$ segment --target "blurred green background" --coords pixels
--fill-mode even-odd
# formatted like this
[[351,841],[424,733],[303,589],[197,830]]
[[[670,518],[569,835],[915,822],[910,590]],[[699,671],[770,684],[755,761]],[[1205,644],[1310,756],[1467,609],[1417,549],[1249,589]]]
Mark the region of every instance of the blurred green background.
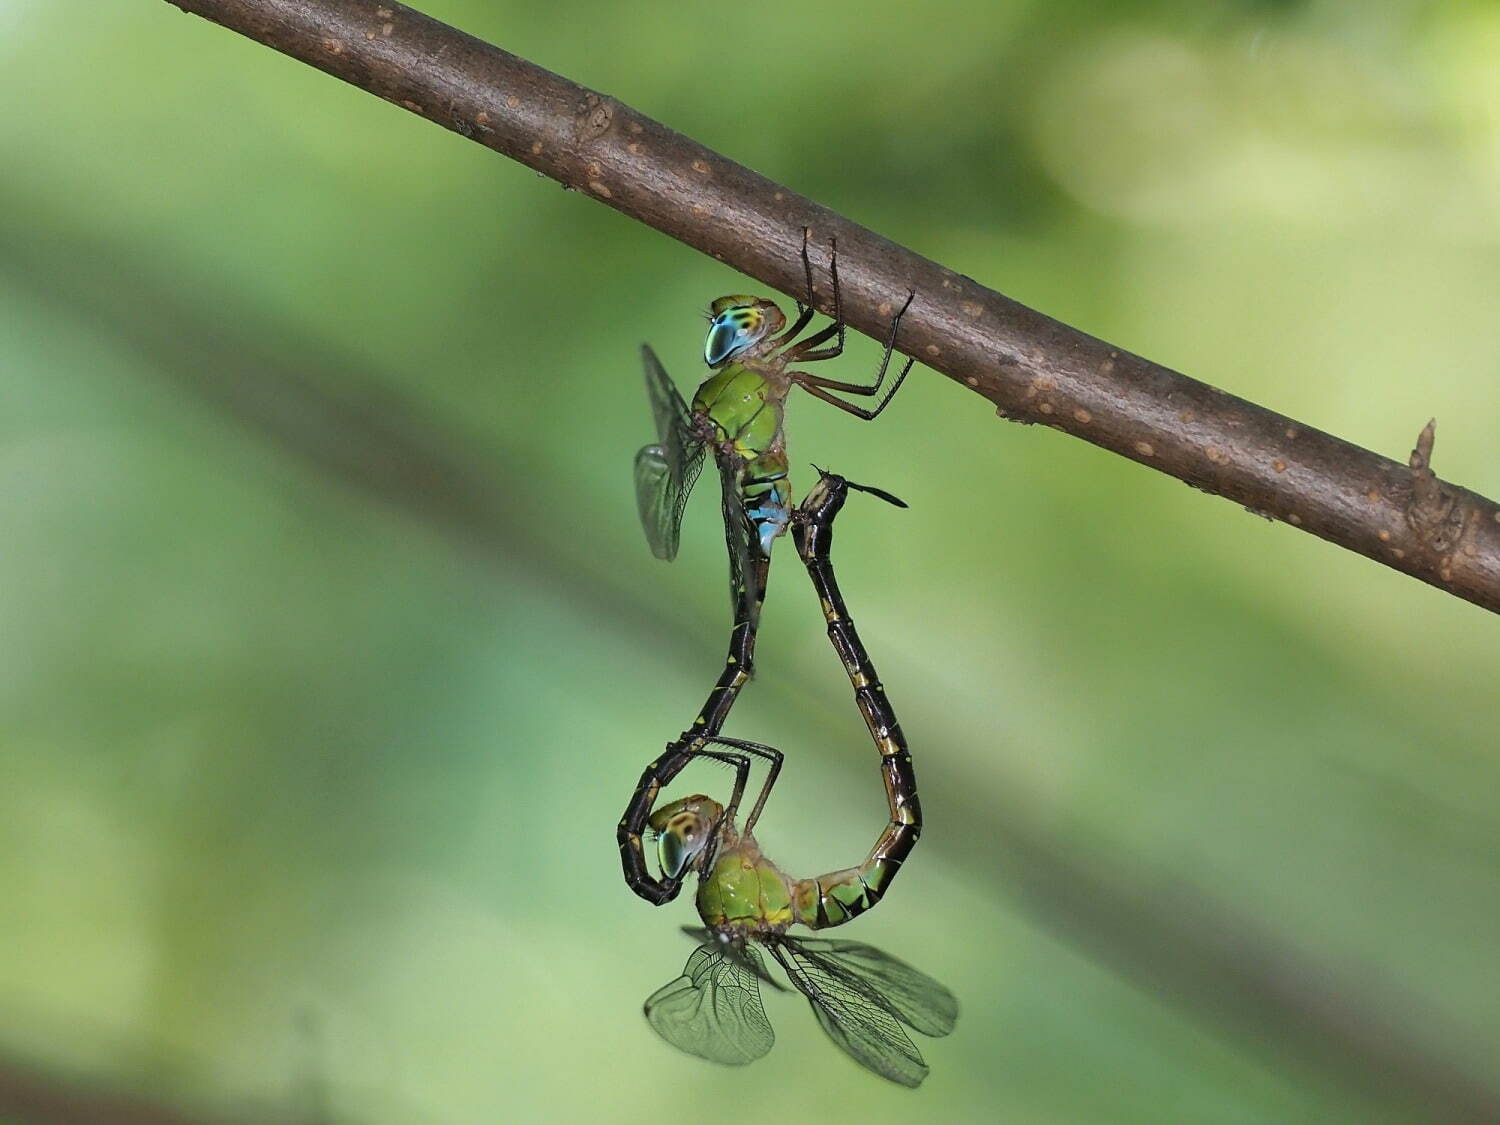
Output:
[[[898,492],[911,511],[852,504],[839,529],[840,577],[914,748],[929,828],[894,896],[848,931],[934,973],[961,996],[958,1032],[924,1046],[933,1076],[911,1095],[844,1060],[795,997],[767,997],[780,1043],[752,1072],[732,1072],[676,1054],[645,1027],[639,1003],[689,956],[687,900],[653,912],[621,883],[612,830],[641,768],[691,717],[717,674],[728,626],[714,488],[694,500],[677,564],[652,560],[634,516],[629,463],[651,431],[636,349],[650,339],[685,389],[701,377],[702,306],[757,284],[471,143],[156,0],[0,0],[0,931],[0,1093],[28,1081],[143,1096],[195,1115],[314,1122],[650,1121],[740,1113],[739,1082],[763,1092],[757,1116],[859,1121],[1202,1122],[1457,1120],[1500,1086],[1498,635],[1494,617],[1381,567],[1041,427],[1004,426],[978,397],[922,369],[874,426],[801,399],[788,412],[798,484],[812,460]],[[1500,12],[1492,3],[1240,2],[765,3],[718,18],[690,5],[431,0],[431,14],[626,102],[951,267],[1117,344],[1399,459],[1436,414],[1438,473],[1494,496],[1500,389]],[[783,546],[766,613],[760,671],[728,729],[783,747],[789,764],[758,836],[798,874],[858,861],[886,819],[873,756],[801,571]],[[860,338],[841,369],[862,373],[878,349]],[[726,784],[706,766],[677,790]]]

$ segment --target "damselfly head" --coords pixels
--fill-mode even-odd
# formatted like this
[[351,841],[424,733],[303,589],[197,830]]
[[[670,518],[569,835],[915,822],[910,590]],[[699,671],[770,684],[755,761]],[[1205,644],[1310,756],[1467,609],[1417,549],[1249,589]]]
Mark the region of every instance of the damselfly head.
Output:
[[664,875],[670,879],[679,878],[693,867],[707,849],[724,810],[721,804],[704,795],[694,795],[670,803],[653,813],[648,823],[658,838],[658,859]]
[[747,295],[730,295],[714,300],[710,310],[710,325],[705,345],[705,360],[709,367],[717,367],[780,331],[785,326],[785,317],[774,303],[766,299]]

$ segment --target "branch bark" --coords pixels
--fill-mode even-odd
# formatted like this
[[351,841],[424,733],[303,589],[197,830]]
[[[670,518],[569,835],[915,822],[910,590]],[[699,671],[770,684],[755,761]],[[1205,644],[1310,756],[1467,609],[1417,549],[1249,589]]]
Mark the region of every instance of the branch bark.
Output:
[[[1329,541],[1500,613],[1500,509],[1495,502],[1367,450],[1151,362],[1047,317],[843,218],[834,212],[704,147],[612,98],[591,91],[391,0],[167,0],[353,84],[522,163],[790,294],[801,295],[804,284],[799,255],[804,225],[819,243],[838,240],[844,313],[852,327],[882,340],[895,304],[911,289],[918,295],[901,326],[898,348],[991,401],[1004,419],[1046,424]],[[1434,526],[1434,488],[1444,517]]]

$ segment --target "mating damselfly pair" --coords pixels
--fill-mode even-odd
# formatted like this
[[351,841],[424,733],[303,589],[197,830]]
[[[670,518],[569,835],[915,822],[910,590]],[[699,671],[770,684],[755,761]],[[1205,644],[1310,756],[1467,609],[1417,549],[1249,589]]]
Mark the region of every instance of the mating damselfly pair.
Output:
[[[907,301],[892,319],[878,373],[871,384],[846,383],[799,371],[791,365],[836,358],[845,345],[835,246],[830,255],[834,313],[832,324],[798,341],[814,315],[812,270],[805,230],[802,253],[808,299],[790,328],[776,304],[763,298],[730,295],[713,302],[704,358],[713,373],[698,389],[689,409],[649,345],[642,350],[658,440],[637,455],[635,478],[639,510],[652,550],[661,559],[675,558],[685,503],[710,449],[719,469],[725,535],[730,561],[733,628],[724,670],[699,715],[645,770],[617,831],[626,881],[635,893],[657,905],[675,899],[686,876],[698,874],[697,908],[705,928],[688,931],[702,941],[679,978],[649,997],[645,1010],[653,1028],[680,1049],[720,1063],[746,1064],[768,1051],[774,1038],[759,995],[762,980],[779,989],[757,950],[765,948],[807,1000],[828,1035],[858,1062],[892,1081],[915,1087],[929,1070],[902,1025],[927,1035],[947,1035],[956,1021],[957,1000],[935,980],[865,943],[802,938],[786,933],[793,924],[819,930],[848,922],[880,901],[920,835],[922,821],[912,763],[899,724],[845,606],[830,560],[833,523],[851,488],[906,506],[889,494],[824,471],[798,507],[791,506],[783,402],[794,385],[867,420],[883,411],[913,365],[909,359],[882,398],[869,410],[839,398],[838,393],[880,396]],[[789,529],[822,606],[830,639],[840,656],[879,756],[891,816],[863,864],[803,880],[788,876],[762,853],[752,833],[781,770],[782,754],[773,747],[720,734],[731,708],[753,670],[755,642],[774,541]],[[698,757],[732,765],[736,781],[727,806],[700,793],[652,810],[662,788]],[[741,827],[735,823],[754,758],[767,762],[766,778]],[[648,830],[657,836],[660,877],[651,873],[642,842]]]

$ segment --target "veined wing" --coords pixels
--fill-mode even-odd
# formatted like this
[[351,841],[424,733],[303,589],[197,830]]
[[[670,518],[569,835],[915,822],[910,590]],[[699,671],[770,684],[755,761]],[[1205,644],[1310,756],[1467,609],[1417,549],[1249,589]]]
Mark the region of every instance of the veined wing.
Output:
[[930,1070],[889,1004],[856,973],[841,966],[834,955],[802,947],[800,939],[782,937],[769,944],[772,952],[798,990],[806,996],[819,1023],[834,1042],[860,1064],[887,1079],[908,1087],[918,1087]]
[[752,946],[740,944],[726,944],[718,941],[713,932],[703,927],[681,926],[682,932],[697,942],[719,948],[728,956],[741,960],[750,971],[758,977],[760,981],[780,992],[787,992],[787,988],[767,971],[762,960]]
[[757,628],[770,561],[761,550],[759,540],[746,512],[740,489],[740,467],[730,454],[718,455],[722,492],[721,506],[730,565],[730,589],[732,610],[736,624],[740,618],[742,599],[752,630]]
[[666,560],[675,559],[680,539],[680,526],[686,501],[700,473],[706,446],[695,434],[691,414],[681,395],[649,345],[643,345],[642,352],[647,388],[656,426],[658,441],[641,449],[636,456],[634,474],[639,515],[654,556]]
[[663,987],[646,1000],[644,1010],[650,1025],[673,1046],[696,1056],[726,1065],[745,1065],[765,1055],[774,1042],[774,1033],[764,1011],[757,978],[766,974],[758,952],[748,945],[731,957],[717,941],[700,946],[688,960],[682,976]]
[[800,952],[825,966],[828,972],[843,975],[873,993],[890,1013],[914,1030],[931,1037],[945,1036],[954,1029],[958,1012],[958,1002],[950,991],[930,976],[868,944],[836,939],[791,937],[784,940],[796,944]]

